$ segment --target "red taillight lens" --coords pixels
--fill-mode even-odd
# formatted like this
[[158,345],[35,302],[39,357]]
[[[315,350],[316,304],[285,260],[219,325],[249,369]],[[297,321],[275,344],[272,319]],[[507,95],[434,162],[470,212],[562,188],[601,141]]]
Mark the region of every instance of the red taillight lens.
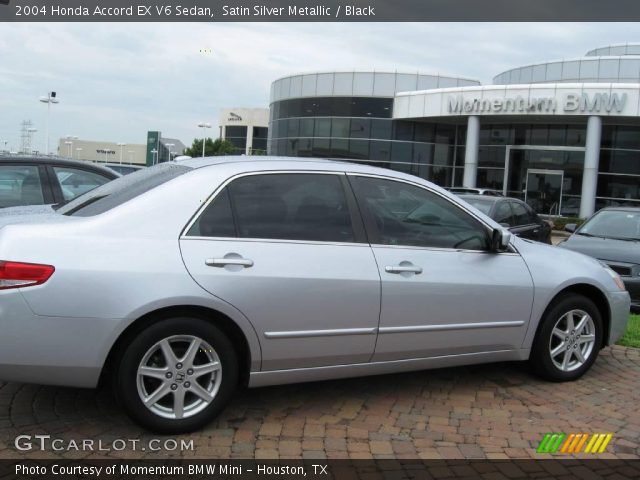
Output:
[[43,284],[51,277],[55,270],[54,266],[37,264],[4,261],[0,261],[0,290],[4,289],[19,288]]

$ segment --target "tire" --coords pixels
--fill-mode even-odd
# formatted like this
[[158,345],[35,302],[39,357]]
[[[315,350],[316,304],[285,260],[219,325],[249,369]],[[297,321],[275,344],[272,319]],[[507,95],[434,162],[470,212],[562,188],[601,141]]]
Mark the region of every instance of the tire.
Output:
[[[601,314],[593,302],[584,296],[577,294],[568,294],[557,299],[546,310],[539,326],[533,345],[529,362],[534,372],[544,379],[557,382],[572,381],[581,377],[592,365],[596,360],[602,341],[603,331]],[[574,329],[570,328],[572,320]],[[585,322],[581,328],[581,321]]]
[[[228,402],[238,383],[238,363],[236,351],[226,335],[215,326],[201,319],[186,317],[175,317],[161,320],[138,333],[125,348],[114,377],[115,391],[122,405],[133,420],[149,430],[163,434],[174,434],[190,432],[200,428],[215,418]],[[146,405],[143,399],[149,400]]]

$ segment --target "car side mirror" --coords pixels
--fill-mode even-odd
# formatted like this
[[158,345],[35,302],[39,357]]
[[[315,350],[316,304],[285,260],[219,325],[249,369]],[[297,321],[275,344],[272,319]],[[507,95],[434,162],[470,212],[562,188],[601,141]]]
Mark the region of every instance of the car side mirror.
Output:
[[495,228],[497,229],[493,229],[491,239],[491,251],[495,252],[499,252],[507,250],[511,240],[511,234],[508,230]]
[[575,232],[575,231],[577,228],[577,224],[574,223],[570,223],[565,225],[564,230],[571,233]]

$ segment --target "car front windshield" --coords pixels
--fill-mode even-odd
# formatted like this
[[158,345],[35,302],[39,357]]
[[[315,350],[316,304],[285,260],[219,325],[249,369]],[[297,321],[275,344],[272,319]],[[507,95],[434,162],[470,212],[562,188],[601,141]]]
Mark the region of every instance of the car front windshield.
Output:
[[628,240],[640,240],[640,212],[620,210],[605,210],[598,213],[584,224],[576,233],[581,235]]
[[97,215],[105,212],[134,198],[166,182],[191,170],[191,167],[177,164],[173,163],[164,163],[123,176],[92,190],[57,208],[57,213],[69,216],[88,216]]

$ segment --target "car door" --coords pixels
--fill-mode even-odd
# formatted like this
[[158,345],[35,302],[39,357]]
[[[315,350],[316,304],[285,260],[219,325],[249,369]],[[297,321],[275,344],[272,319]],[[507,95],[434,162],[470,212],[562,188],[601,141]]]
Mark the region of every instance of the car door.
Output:
[[196,282],[207,291],[235,306],[253,323],[261,342],[263,370],[272,370],[368,362],[374,351],[380,308],[380,279],[373,254],[366,240],[364,229],[344,174],[322,173],[258,173],[235,178],[216,193],[215,197],[187,229],[180,242],[185,265]]
[[373,361],[381,361],[502,351],[519,348],[525,335],[533,300],[532,279],[522,258],[514,251],[495,253],[488,250],[488,228],[472,215],[442,195],[418,185],[389,179],[355,175],[350,177],[363,213],[382,281],[382,297],[379,333]]
[[540,240],[541,225],[536,221],[534,213],[527,204],[511,200],[509,202],[513,212],[513,226],[511,230],[513,233],[523,238],[534,240]]

